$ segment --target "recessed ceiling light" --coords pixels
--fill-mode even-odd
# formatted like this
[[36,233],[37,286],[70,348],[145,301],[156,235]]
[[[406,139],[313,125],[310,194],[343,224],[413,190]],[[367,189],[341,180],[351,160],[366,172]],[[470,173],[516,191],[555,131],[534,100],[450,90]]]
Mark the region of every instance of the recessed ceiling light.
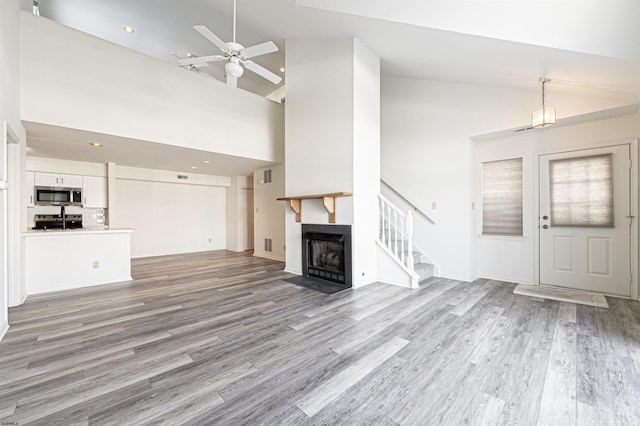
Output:
[[89,143],[90,146],[99,148],[102,147],[103,147],[103,145],[99,143]]
[[196,169],[199,167],[195,166],[191,166],[191,169]]
[[130,33],[134,33],[134,29],[132,27],[128,26],[124,26],[123,29],[125,32]]
[[285,68],[283,67],[281,67],[280,70],[280,72],[284,73],[285,72]]
[[206,164],[210,164],[211,163],[210,160],[204,160],[203,163]]

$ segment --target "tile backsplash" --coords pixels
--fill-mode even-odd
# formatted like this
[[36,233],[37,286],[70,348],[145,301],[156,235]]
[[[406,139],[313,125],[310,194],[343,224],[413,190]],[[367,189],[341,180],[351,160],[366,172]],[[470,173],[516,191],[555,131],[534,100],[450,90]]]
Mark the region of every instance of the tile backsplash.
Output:
[[[82,214],[83,218],[83,228],[101,228],[106,226],[106,219],[107,209],[95,209],[79,207],[80,206],[66,206],[64,211],[68,214]],[[60,206],[36,206],[27,208],[28,213],[27,224],[27,229],[32,229],[34,226],[34,217],[38,214],[60,214],[61,210]]]

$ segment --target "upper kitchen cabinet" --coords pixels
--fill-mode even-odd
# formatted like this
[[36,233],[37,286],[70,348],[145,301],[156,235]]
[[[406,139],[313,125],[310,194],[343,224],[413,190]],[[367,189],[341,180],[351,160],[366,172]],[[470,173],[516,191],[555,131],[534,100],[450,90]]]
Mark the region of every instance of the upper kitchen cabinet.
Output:
[[39,172],[35,172],[35,186],[55,187],[76,188],[83,188],[83,177],[79,175],[71,175]]
[[83,207],[88,208],[107,208],[107,177],[83,176]]

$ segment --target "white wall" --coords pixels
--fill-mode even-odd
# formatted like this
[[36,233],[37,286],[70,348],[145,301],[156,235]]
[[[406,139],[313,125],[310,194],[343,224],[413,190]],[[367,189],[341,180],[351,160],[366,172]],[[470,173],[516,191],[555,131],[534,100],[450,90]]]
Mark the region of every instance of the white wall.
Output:
[[[540,93],[493,87],[393,77],[386,77],[382,79],[381,110],[381,175],[390,180],[416,203],[429,207],[436,202],[435,216],[439,219],[435,226],[416,215],[415,242],[426,251],[440,267],[440,276],[471,281],[477,276],[475,252],[475,213],[471,205],[475,195],[474,156],[475,146],[469,137],[507,129],[527,126],[532,110],[539,107]],[[558,119],[628,104],[638,101],[629,97],[593,98],[569,97],[556,93],[550,84],[547,88],[547,104],[557,108]]]
[[[254,201],[254,255],[285,262],[285,214],[289,209],[287,201],[277,201],[277,197],[283,197],[285,192],[285,168],[284,164],[255,170],[253,175]],[[263,183],[264,170],[271,170],[272,183]],[[265,251],[264,238],[272,239],[272,252]]]
[[118,198],[117,211],[119,227],[135,228],[131,243],[131,254],[133,258],[213,250],[226,249],[225,198],[225,188],[138,180],[116,179],[116,189]]
[[176,172],[143,169],[117,166],[116,187],[117,204],[110,214],[111,227],[135,229],[131,243],[132,258],[226,249],[226,189],[229,185],[229,178],[201,175],[190,175],[199,177],[204,183],[183,183],[178,181]]
[[[11,297],[17,296],[13,290],[18,286],[17,280],[21,279],[21,266],[23,246],[19,240],[18,233],[20,226],[20,214],[8,217],[8,205],[17,210],[16,202],[20,196],[22,183],[19,178],[24,170],[24,149],[25,133],[20,121],[20,98],[19,87],[20,81],[19,54],[20,26],[18,0],[5,0],[0,3],[0,123],[1,129],[0,142],[3,146],[0,150],[0,180],[7,180],[11,178],[10,191],[0,191],[0,257],[0,325],[0,339],[4,335],[8,327],[9,288],[11,285]],[[20,143],[20,146],[11,148],[13,152],[9,153],[7,147],[7,137],[4,127],[5,121],[12,130]],[[24,213],[24,206],[20,211]]]
[[[553,127],[539,131],[533,131],[475,143],[476,156],[473,166],[475,183],[474,187],[475,199],[478,208],[475,212],[477,235],[481,232],[481,214],[480,171],[482,162],[501,159],[523,157],[523,177],[524,237],[504,237],[476,235],[477,243],[477,274],[482,277],[524,283],[537,283],[537,278],[535,259],[538,208],[535,202],[535,169],[537,153],[557,151],[570,148],[574,149],[604,145],[614,142],[629,142],[640,136],[640,114],[600,120],[564,127]],[[636,158],[632,160],[637,164],[640,159]]]
[[29,121],[185,147],[267,161],[283,162],[283,106],[246,91],[228,89],[225,84],[205,75],[194,73],[97,38],[46,19],[22,11],[21,64],[22,119]]
[[354,70],[353,117],[354,123],[353,146],[353,230],[353,273],[354,287],[365,285],[378,280],[377,265],[377,247],[376,242],[379,218],[378,213],[378,198],[380,174],[380,59],[357,40],[354,40]]
[[[353,54],[354,44],[353,39],[341,38],[339,39],[305,40],[287,40],[287,55],[286,59],[287,79],[286,124],[286,196],[353,191],[353,81],[354,63]],[[326,72],[339,69],[340,73]]]

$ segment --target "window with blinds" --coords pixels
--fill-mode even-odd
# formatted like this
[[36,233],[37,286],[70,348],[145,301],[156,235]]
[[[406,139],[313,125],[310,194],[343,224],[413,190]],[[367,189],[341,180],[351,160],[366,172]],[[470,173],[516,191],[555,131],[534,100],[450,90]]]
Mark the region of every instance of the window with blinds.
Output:
[[612,161],[611,154],[555,160],[549,161],[550,199],[550,214],[551,226],[614,227],[613,207],[613,194]]
[[523,235],[522,176],[522,158],[511,159],[482,163],[482,234],[515,235]]

